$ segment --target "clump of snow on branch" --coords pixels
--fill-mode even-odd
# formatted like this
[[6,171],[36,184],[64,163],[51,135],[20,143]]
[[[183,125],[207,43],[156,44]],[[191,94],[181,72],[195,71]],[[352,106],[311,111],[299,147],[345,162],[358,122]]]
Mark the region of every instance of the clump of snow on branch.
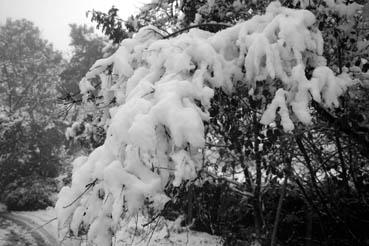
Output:
[[[163,35],[160,30],[150,26],[142,29],[133,38],[122,41],[120,48],[111,56],[96,62],[81,82],[81,90],[83,94],[95,89],[88,80],[100,75],[102,81],[100,95],[107,104],[114,96],[118,105],[106,109],[109,116],[106,121],[107,134],[105,143],[87,156],[79,157],[74,161],[71,187],[65,187],[61,190],[56,207],[62,237],[71,230],[77,236],[81,228],[88,231],[88,240],[102,246],[110,245],[114,233],[138,213],[147,214],[149,210],[160,211],[169,199],[164,193],[164,189],[167,184],[179,185],[182,181],[196,178],[198,172],[202,167],[202,157],[200,149],[204,147],[204,121],[209,121],[209,110],[214,88],[221,88],[226,92],[232,92],[234,83],[242,82],[251,89],[255,87],[257,81],[275,81],[275,97],[265,111],[261,120],[264,125],[274,122],[277,114],[281,115],[281,123],[286,131],[293,130],[294,124],[290,117],[292,113],[302,123],[308,124],[312,121],[307,104],[313,99],[329,107],[338,105],[337,98],[351,82],[345,74],[338,77],[327,67],[322,56],[323,42],[321,34],[314,24],[315,16],[307,10],[295,10],[282,7],[279,2],[274,2],[269,5],[265,14],[214,34],[195,29],[171,39],[162,39]],[[314,67],[312,79],[307,79],[304,71],[307,66]],[[112,77],[103,73],[110,68],[112,72]],[[68,135],[74,135],[72,130]]]
[[348,3],[348,1],[340,0],[324,0],[324,1],[328,7],[332,10],[336,12],[341,16],[351,16],[353,15],[364,6],[360,4],[359,4],[354,1],[355,2]]
[[294,0],[293,3],[296,7],[299,3],[300,8],[306,8],[310,6],[319,6],[323,11],[325,7],[322,6],[323,4],[327,6],[329,11],[333,11],[337,13],[339,16],[344,17],[352,16],[353,15],[364,6],[355,2],[350,3],[349,1],[343,0],[327,0],[319,1],[315,4],[314,1],[308,0]]

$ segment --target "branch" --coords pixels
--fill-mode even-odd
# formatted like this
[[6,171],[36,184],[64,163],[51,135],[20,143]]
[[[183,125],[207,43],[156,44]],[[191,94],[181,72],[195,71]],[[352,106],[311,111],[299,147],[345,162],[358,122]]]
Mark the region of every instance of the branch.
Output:
[[86,188],[84,192],[80,194],[77,198],[72,201],[72,202],[62,208],[67,208],[71,206],[72,205],[84,195],[90,188],[94,187],[96,183],[98,180],[99,179],[95,179],[94,181],[86,185]]
[[[217,179],[222,180],[235,185],[239,187],[241,184],[233,180],[229,179],[225,177],[220,177],[215,174],[214,174],[207,170],[202,170],[202,172],[203,172],[209,176],[215,179]],[[241,191],[236,188],[232,187],[230,187],[232,190],[244,196],[251,197],[255,196],[250,192],[245,191]]]
[[219,23],[203,23],[205,24],[200,24],[187,27],[170,34],[162,38],[167,39],[168,39],[175,36],[180,34],[184,32],[194,28],[209,27],[213,26],[215,27],[219,27],[219,30],[231,27],[231,25]]
[[273,228],[271,242],[271,246],[275,246],[276,244],[278,228],[281,212],[284,198],[285,198],[286,191],[288,179],[288,176],[286,176],[284,180],[283,185],[281,189],[281,193],[279,199],[277,209],[274,223]]
[[142,227],[145,227],[153,223],[156,219],[162,215],[162,212],[159,213],[153,217],[150,221],[144,224],[142,224]]
[[17,101],[15,101],[15,103],[13,105],[14,110],[16,110],[16,106],[18,106],[18,105],[22,100],[27,93],[30,87],[31,87],[38,77],[37,73],[36,75],[33,76],[33,77],[28,83],[25,87],[25,89],[21,92],[21,96],[20,94],[19,97]]
[[37,230],[41,228],[54,221],[57,220],[57,217],[51,219],[50,220],[43,224],[27,232],[28,233],[32,233],[32,232]]
[[364,134],[360,134],[356,132],[352,125],[338,117],[334,115],[325,108],[320,104],[317,102],[313,100],[312,105],[316,110],[321,117],[321,119],[325,120],[326,122],[338,130],[346,134],[352,138],[361,148],[360,149],[360,153],[364,156],[369,157],[369,141]]

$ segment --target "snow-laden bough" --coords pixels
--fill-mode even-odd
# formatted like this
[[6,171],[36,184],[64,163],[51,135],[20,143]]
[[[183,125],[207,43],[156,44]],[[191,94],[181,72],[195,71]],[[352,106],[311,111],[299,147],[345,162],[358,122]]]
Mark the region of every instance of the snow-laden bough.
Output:
[[[286,131],[292,131],[295,125],[290,116],[305,124],[311,123],[311,117],[308,106],[310,101],[314,100],[328,107],[338,106],[337,99],[351,82],[347,75],[343,74],[337,77],[326,65],[323,56],[323,40],[320,31],[316,28],[314,15],[306,10],[289,9],[281,6],[279,2],[273,2],[268,7],[264,15],[256,16],[249,20],[214,34],[196,29],[170,39],[161,39],[160,31],[151,26],[141,29],[133,38],[122,41],[120,48],[111,56],[95,63],[80,84],[81,92],[86,94],[95,88],[87,81],[99,75],[102,81],[100,93],[107,106],[114,96],[118,106],[108,109],[107,134],[105,143],[93,151],[90,155],[77,158],[73,163],[72,186],[61,189],[56,207],[61,239],[71,230],[76,236],[81,228],[88,230],[88,240],[101,246],[110,245],[113,235],[127,219],[138,213],[145,213],[145,204],[159,212],[169,199],[164,193],[164,189],[167,184],[180,185],[182,181],[194,179],[202,166],[201,150],[204,146],[204,121],[208,121],[210,117],[208,111],[215,88],[221,88],[228,93],[233,92],[235,83],[243,83],[251,89],[255,86],[256,82],[266,80],[275,81],[275,97],[265,111],[260,123],[269,124],[275,121],[277,112],[281,117],[281,123]],[[311,79],[306,78],[304,69],[308,66],[314,68]],[[112,66],[113,80],[103,72]]]

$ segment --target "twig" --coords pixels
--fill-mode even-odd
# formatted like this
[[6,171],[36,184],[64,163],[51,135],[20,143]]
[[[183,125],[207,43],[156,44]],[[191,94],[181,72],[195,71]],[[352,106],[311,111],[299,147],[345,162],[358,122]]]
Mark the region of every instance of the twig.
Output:
[[154,227],[148,240],[147,245],[148,246],[154,233],[159,222],[159,221],[158,219]]
[[153,168],[160,169],[168,170],[170,171],[174,171],[177,169],[172,168],[157,166],[153,166]]
[[332,127],[346,134],[352,138],[360,147],[359,149],[361,154],[364,156],[369,157],[369,142],[366,138],[365,135],[359,134],[348,122],[343,120],[327,110],[326,108],[317,102],[316,101],[312,101],[312,105],[318,113],[319,114],[321,119],[322,119],[326,122]]
[[142,224],[142,227],[146,227],[147,226],[154,222],[158,217],[162,215],[162,212],[159,213],[155,216],[148,222],[144,224]]
[[186,246],[188,245],[189,239],[189,227],[186,227]]
[[134,233],[131,243],[132,246],[137,232],[138,227],[137,229],[138,219],[138,213],[136,214],[135,229]]
[[[235,181],[229,179],[225,177],[220,177],[215,174],[214,174],[207,170],[202,170],[202,172],[203,172],[211,177],[215,179],[223,180],[230,183],[236,185],[236,186],[240,186],[243,185]],[[244,191],[241,191],[235,188],[230,188],[240,194],[246,196],[251,197],[255,196],[250,192]]]
[[141,96],[141,98],[145,98],[144,97],[149,95],[155,93],[155,88],[152,88],[152,90],[148,92]]
[[82,193],[70,203],[67,205],[62,208],[67,208],[71,206],[72,205],[84,195],[90,188],[94,187],[96,183],[98,180],[99,179],[95,179],[94,181],[86,185],[86,188],[84,192]]
[[279,221],[282,208],[283,201],[285,196],[287,184],[288,178],[287,175],[284,180],[284,181],[279,199],[276,214],[273,228],[271,242],[271,246],[275,246],[276,244],[278,228]]
[[164,37],[164,39],[167,39],[180,34],[191,29],[195,28],[206,27],[215,26],[220,28],[221,29],[227,28],[231,27],[231,25],[219,23],[205,23],[203,24],[195,25],[187,27],[172,33]]
[[57,220],[57,217],[51,219],[50,220],[43,224],[27,232],[28,233],[30,233],[39,229],[56,220]]

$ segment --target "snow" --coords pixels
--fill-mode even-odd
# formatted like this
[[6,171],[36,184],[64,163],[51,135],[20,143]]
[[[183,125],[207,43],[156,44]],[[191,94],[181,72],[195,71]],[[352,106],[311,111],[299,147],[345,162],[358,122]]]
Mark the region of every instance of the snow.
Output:
[[[361,5],[355,2],[349,3],[348,1],[342,0],[324,0],[324,2],[328,8],[326,8],[330,11],[333,11],[337,13],[340,17],[345,17],[354,15],[358,10],[362,9],[363,5]],[[294,0],[293,3],[296,7],[299,4],[301,8],[307,8],[308,6],[312,6],[316,5],[322,9],[321,2],[317,3],[312,2],[314,1],[306,0]]]
[[272,102],[268,106],[261,119],[261,123],[266,125],[270,124],[275,121],[276,116],[275,112],[279,109],[278,113],[281,117],[281,124],[283,127],[284,131],[289,132],[293,130],[294,129],[294,125],[289,116],[288,109],[286,103],[286,96],[287,92],[286,91],[282,89],[278,89]]
[[171,156],[173,160],[176,165],[175,176],[173,183],[174,186],[179,186],[182,182],[182,181],[196,178],[196,171],[195,167],[197,166],[193,160],[191,158],[186,151],[182,150],[180,151],[175,153],[171,155]]
[[6,244],[5,239],[7,236],[8,232],[9,231],[2,228],[0,228],[0,240],[1,238],[0,242],[0,246],[5,246]]
[[197,232],[189,230],[187,227],[181,227],[180,224],[182,217],[175,221],[167,221],[161,218],[154,222],[148,226],[144,227],[145,219],[141,216],[136,217],[132,217],[126,220],[121,226],[114,241],[115,246],[128,244],[138,246],[149,245],[156,246],[169,244],[170,245],[191,245],[195,246],[210,245],[222,245],[221,239],[218,237],[210,235],[206,233]]
[[57,225],[57,221],[55,220],[51,222],[46,225],[45,226],[44,224],[57,217],[54,208],[50,207],[49,207],[47,209],[34,211],[27,211],[11,212],[16,215],[20,215],[29,219],[35,223],[36,225],[44,225],[43,228],[51,235],[56,239],[58,238]]
[[[192,245],[196,246],[205,245],[221,245],[221,241],[219,237],[214,236],[204,233],[192,231],[186,227],[181,227],[180,222],[184,218],[180,217],[175,221],[167,221],[162,218],[158,218],[158,222],[153,222],[151,226],[145,227],[142,225],[146,223],[145,219],[141,214],[139,217],[131,216],[123,222],[119,221],[117,228],[119,228],[113,244],[115,246],[128,244],[137,246],[147,245],[150,240],[150,245],[161,245],[171,243],[175,245]],[[42,225],[56,217],[55,212],[53,208],[48,208],[44,210],[16,212],[15,214],[29,219],[34,222],[35,225]],[[0,238],[5,239],[10,230],[14,231],[23,236],[26,241],[31,245],[36,245],[34,239],[20,227],[16,225],[12,225],[10,228],[0,229]],[[99,242],[99,245],[105,245],[105,237],[112,237],[106,232],[102,231],[104,228],[104,221],[97,221],[92,228],[91,235],[98,235],[99,241],[92,239],[91,241]],[[82,208],[77,208],[72,221],[71,228],[76,236],[78,234],[78,221],[83,217]],[[57,239],[57,221],[53,221],[50,223],[42,227]],[[69,239],[63,241],[62,246],[80,245],[80,240]],[[149,237],[154,229],[155,232],[150,239]],[[158,225],[154,228],[157,223]]]
[[57,224],[54,209],[51,207],[45,210],[20,212],[3,213],[0,217],[0,245],[31,245],[29,246],[38,245],[57,245]]
[[4,204],[0,202],[0,212],[6,212],[7,210],[7,206]]
[[85,78],[84,78],[80,81],[79,86],[79,87],[81,94],[85,94],[89,92],[90,91],[92,91],[96,89],[91,85],[90,81]]
[[71,127],[68,127],[65,132],[65,136],[67,140],[73,139],[77,135],[77,131],[79,130],[81,123],[79,122],[74,122]]
[[324,1],[327,5],[330,8],[336,12],[341,16],[351,16],[354,14],[364,6],[355,2],[347,4],[342,0],[324,0]]
[[[0,246],[17,245],[37,246],[37,242],[36,241],[24,228],[9,221],[8,220],[5,228],[0,228]],[[12,224],[7,224],[10,223]]]
[[[106,122],[107,134],[104,144],[95,150],[87,157],[80,157],[73,164],[72,187],[65,187],[60,191],[58,201],[55,207],[60,231],[59,239],[67,236],[70,227],[77,236],[81,227],[88,231],[88,241],[100,245],[111,245],[114,235],[127,233],[119,228],[126,228],[130,218],[153,211],[160,212],[169,199],[164,192],[164,187],[169,183],[177,185],[186,180],[193,180],[202,166],[202,149],[205,143],[204,134],[204,122],[210,119],[208,111],[215,88],[221,88],[227,93],[232,93],[235,83],[243,83],[249,90],[252,96],[257,81],[269,80],[275,96],[262,115],[261,124],[275,124],[278,112],[284,131],[291,132],[296,121],[306,124],[312,123],[308,105],[313,99],[329,107],[338,106],[338,98],[352,82],[346,73],[337,76],[326,66],[324,57],[322,57],[323,41],[320,31],[314,26],[315,16],[307,10],[287,9],[278,2],[273,2],[268,7],[266,13],[214,34],[198,30],[194,30],[170,39],[162,39],[161,31],[151,26],[141,29],[133,38],[124,40],[117,52],[107,58],[96,61],[79,85],[84,96],[84,103],[88,105],[87,98],[89,91],[94,90],[88,80],[99,75],[102,81],[100,94],[105,105],[111,101],[113,95],[117,97],[117,105],[107,110],[110,118]],[[306,78],[304,69],[309,66],[314,68],[312,79]],[[73,125],[65,135],[73,137],[78,125]],[[103,71],[112,66],[112,76],[105,76]]]
[[319,80],[321,84],[319,85],[321,89],[323,99],[326,106],[330,107],[334,106],[335,107],[339,107],[338,96],[340,95],[345,91],[348,86],[353,84],[353,82],[345,72],[336,77],[332,71],[327,67],[323,66],[315,69],[313,73],[313,77]]

